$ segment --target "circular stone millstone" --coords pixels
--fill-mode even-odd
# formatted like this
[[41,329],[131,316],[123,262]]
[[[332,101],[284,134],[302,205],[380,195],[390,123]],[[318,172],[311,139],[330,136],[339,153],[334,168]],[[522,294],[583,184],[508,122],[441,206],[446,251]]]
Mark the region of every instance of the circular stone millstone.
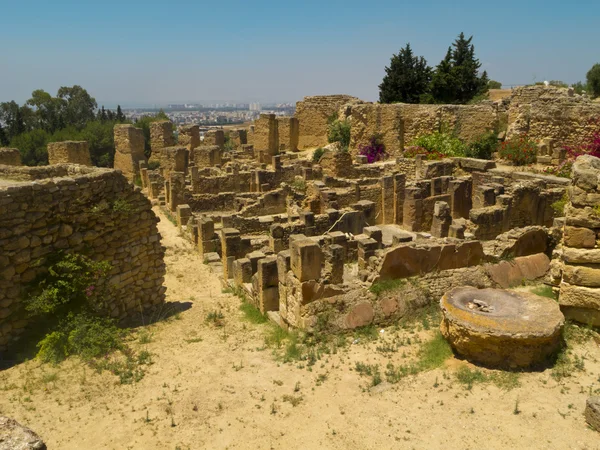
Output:
[[548,298],[532,294],[496,289],[479,289],[472,287],[458,287],[446,293],[440,301],[443,317],[440,327],[441,332],[457,353],[471,361],[492,367],[517,368],[526,368],[544,363],[560,344],[564,317],[559,308],[558,303]]

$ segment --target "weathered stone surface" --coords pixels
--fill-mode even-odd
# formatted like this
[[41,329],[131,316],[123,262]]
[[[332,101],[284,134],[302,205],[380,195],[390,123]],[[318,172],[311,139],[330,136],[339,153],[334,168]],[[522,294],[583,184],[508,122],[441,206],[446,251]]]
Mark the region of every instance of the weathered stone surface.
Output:
[[40,437],[34,432],[28,428],[24,427],[14,420],[9,418],[0,416],[0,450],[46,450],[47,447]]
[[530,281],[538,279],[544,276],[550,268],[550,260],[547,255],[540,253],[538,254],[515,258],[513,261],[502,261],[497,264],[486,266],[486,270],[492,280],[503,288],[507,288],[520,285],[525,280]]
[[565,226],[564,231],[564,244],[569,247],[582,248],[594,248],[596,244],[596,234],[593,230],[586,228],[577,227],[569,226]]
[[470,287],[458,287],[445,294],[440,301],[443,317],[440,328],[442,333],[457,353],[474,362],[493,367],[524,368],[544,364],[548,357],[559,347],[564,318],[556,302],[550,299],[530,294],[494,289],[478,289]]
[[52,142],[47,144],[49,164],[79,164],[88,166],[92,166],[88,145],[87,141],[63,141],[61,142]]
[[568,284],[563,282],[560,287],[559,305],[564,306],[572,306],[600,310],[600,288],[587,287]]
[[357,327],[365,326],[371,323],[373,319],[374,315],[373,306],[369,303],[360,303],[353,308],[347,315],[345,319],[345,323],[348,328],[353,329]]
[[600,249],[580,249],[568,247],[563,248],[562,258],[565,262],[573,264],[600,264]]
[[585,415],[586,420],[589,425],[596,431],[600,432],[600,397],[589,397],[586,402]]
[[600,265],[578,266],[580,265],[563,265],[562,270],[563,280],[567,283],[581,286],[594,287],[600,287]]
[[15,148],[0,148],[0,165],[8,165],[21,166],[21,158],[19,150]]

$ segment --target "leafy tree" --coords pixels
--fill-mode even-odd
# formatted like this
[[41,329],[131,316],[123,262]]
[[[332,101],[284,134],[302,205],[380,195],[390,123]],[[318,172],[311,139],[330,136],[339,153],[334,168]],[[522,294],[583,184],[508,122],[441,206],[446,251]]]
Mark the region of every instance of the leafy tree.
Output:
[[573,86],[574,92],[580,95],[588,91],[588,87],[586,83],[582,83],[581,81],[576,82],[578,83],[573,84]]
[[502,87],[502,83],[499,82],[494,80],[490,80],[488,83],[488,89],[501,89]]
[[150,115],[144,116],[137,120],[134,124],[135,127],[142,129],[144,135],[145,141],[145,148],[144,152],[146,157],[149,158],[151,153],[150,142],[150,123],[161,120],[170,120],[162,108],[159,112],[154,115]]
[[0,146],[4,146],[8,145],[9,142],[5,132],[4,129],[0,123]]
[[32,110],[26,106],[19,106],[16,102],[12,101],[10,102],[6,102],[0,103],[0,120],[4,125],[4,130],[6,137],[9,141],[18,135],[27,131],[32,128]]
[[64,125],[62,114],[65,106],[64,100],[52,97],[51,95],[43,90],[39,89],[32,92],[31,98],[27,101],[27,105],[34,108],[33,113],[35,120],[35,128],[40,128],[50,133],[51,133],[63,127]]
[[48,156],[46,146],[50,139],[49,133],[42,129],[33,129],[33,130],[22,133],[14,137],[10,141],[10,147],[16,148],[20,150],[22,162],[26,165],[32,166],[48,164]]
[[586,76],[587,82],[588,87],[592,97],[596,97],[600,96],[600,63],[597,63],[588,71]]
[[378,100],[382,103],[402,102],[407,103],[419,103],[421,95],[427,92],[429,83],[431,79],[431,69],[427,64],[426,60],[422,57],[415,56],[409,43],[405,47],[391,57],[390,65],[384,69],[386,73],[379,87],[380,92]]
[[62,87],[58,89],[57,97],[65,101],[63,112],[63,119],[66,126],[72,125],[82,129],[87,122],[95,119],[95,112],[97,104],[94,98],[90,96],[86,90],[80,86],[76,85],[71,87]]

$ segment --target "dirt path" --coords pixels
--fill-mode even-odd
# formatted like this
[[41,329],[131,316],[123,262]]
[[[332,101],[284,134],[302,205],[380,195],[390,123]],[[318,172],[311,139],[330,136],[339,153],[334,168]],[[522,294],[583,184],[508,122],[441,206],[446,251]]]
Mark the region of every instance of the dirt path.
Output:
[[[179,234],[174,226],[163,217],[159,226],[166,248],[168,301],[189,304],[190,308],[133,334],[131,346],[151,352],[154,361],[141,381],[128,385],[119,384],[118,378],[106,371],[100,374],[73,358],[56,367],[30,361],[0,373],[0,413],[14,418],[39,433],[51,449],[118,449],[281,448],[384,449],[389,448],[600,449],[600,435],[586,427],[582,414],[588,394],[600,388],[600,348],[592,339],[576,347],[577,369],[558,382],[550,371],[516,375],[503,383],[484,382],[457,380],[457,371],[470,365],[451,357],[441,368],[405,377],[395,384],[386,383],[385,373],[388,362],[396,367],[412,359],[424,341],[431,339],[438,324],[419,322],[409,326],[388,328],[375,340],[349,337],[345,346],[340,340],[314,346],[308,360],[283,363],[277,345],[265,345],[265,335],[273,332],[268,324],[255,324],[245,320],[237,297],[221,292],[220,282]],[[373,377],[359,375],[355,369],[357,363],[380,365],[383,382],[369,389]],[[217,313],[217,321],[206,321],[211,312]],[[474,374],[496,374],[474,370]]]

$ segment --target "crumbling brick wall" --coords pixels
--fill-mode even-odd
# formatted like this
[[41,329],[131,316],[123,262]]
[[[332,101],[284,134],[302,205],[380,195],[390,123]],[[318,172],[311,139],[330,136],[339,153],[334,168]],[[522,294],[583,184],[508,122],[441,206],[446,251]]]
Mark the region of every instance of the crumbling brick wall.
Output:
[[600,132],[600,103],[592,102],[589,98],[570,93],[568,89],[549,86],[526,86],[514,90],[508,111],[508,127],[507,138],[511,138],[525,133],[530,139],[539,142],[546,138],[552,138],[557,146],[571,146],[588,143],[596,132]]
[[21,166],[21,158],[19,150],[14,148],[0,148],[0,165]]
[[343,105],[361,103],[361,99],[347,95],[329,95],[327,96],[316,96],[306,97],[301,101],[297,102],[295,116],[299,121],[299,137],[298,148],[301,149],[315,148],[327,145],[328,124],[328,120],[332,115],[337,114],[340,109]]
[[[115,292],[109,299],[107,314],[122,319],[164,301],[165,293],[163,282],[165,267],[163,260],[164,252],[156,225],[158,220],[152,211],[150,201],[122,175],[115,170],[68,165],[53,166],[53,175],[61,171],[64,178],[36,179],[35,183],[23,183],[0,187],[0,350],[6,349],[24,330],[28,323],[19,314],[22,309],[21,299],[27,286],[40,273],[46,270],[46,258],[60,251],[83,253],[98,261],[106,261],[112,265],[109,282]],[[16,177],[22,179],[27,168],[17,168]],[[49,172],[31,170],[31,177],[43,175]],[[10,177],[10,173],[5,171],[2,178]]]
[[64,141],[60,142],[54,142],[48,143],[47,147],[49,162],[50,165],[59,164],[78,164],[88,166],[92,166],[88,145],[87,141]]

